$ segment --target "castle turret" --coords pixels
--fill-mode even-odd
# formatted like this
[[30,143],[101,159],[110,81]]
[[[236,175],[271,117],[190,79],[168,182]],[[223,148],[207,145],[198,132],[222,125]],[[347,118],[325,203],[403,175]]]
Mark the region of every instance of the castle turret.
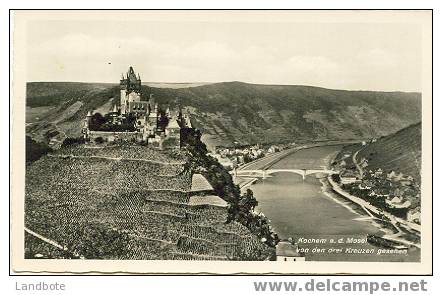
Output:
[[82,130],[83,135],[85,139],[88,138],[90,123],[91,125],[92,113],[93,112],[89,111],[88,112],[85,119],[84,118],[84,122]]

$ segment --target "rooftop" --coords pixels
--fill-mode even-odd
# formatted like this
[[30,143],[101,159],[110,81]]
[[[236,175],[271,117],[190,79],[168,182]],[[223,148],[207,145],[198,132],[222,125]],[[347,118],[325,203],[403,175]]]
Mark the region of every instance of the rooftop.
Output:
[[180,127],[176,119],[174,119],[170,120],[170,121],[166,128],[171,129],[180,129]]
[[289,242],[286,242],[282,241],[278,243],[276,247],[276,255],[279,256],[283,256],[298,257],[303,256],[298,252],[298,248],[297,245],[294,245]]

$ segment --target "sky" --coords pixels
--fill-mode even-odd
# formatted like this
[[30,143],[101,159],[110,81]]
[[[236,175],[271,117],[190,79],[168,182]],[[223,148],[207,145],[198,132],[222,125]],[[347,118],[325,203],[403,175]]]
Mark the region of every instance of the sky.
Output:
[[129,20],[40,20],[28,22],[27,31],[27,81],[50,81],[117,82],[130,65],[140,74],[143,82],[213,82],[236,81],[262,84],[309,85],[335,89],[397,91],[421,91],[421,69],[422,65],[421,30],[419,26],[407,23],[323,23],[320,19],[308,22],[251,21],[219,21],[215,20],[193,21]]

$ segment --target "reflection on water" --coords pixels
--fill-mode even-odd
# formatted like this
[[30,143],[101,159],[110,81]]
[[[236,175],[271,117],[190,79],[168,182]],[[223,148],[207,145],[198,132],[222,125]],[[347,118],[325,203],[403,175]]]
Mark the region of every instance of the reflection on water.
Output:
[[[382,232],[373,223],[363,219],[359,214],[345,207],[324,194],[320,182],[315,175],[309,176],[303,181],[301,176],[293,173],[284,172],[275,174],[271,177],[259,181],[251,187],[259,203],[257,210],[263,212],[271,221],[273,227],[280,237],[284,238],[293,237],[316,237],[325,235],[346,236],[358,236],[363,238],[368,234],[377,234],[381,236]],[[340,145],[314,148],[298,151],[274,164],[271,168],[276,169],[300,168],[305,169],[320,168],[327,165],[328,159],[341,148]],[[340,260],[363,261],[413,261],[418,260],[419,254],[416,249],[410,249],[410,255],[404,256],[353,255],[337,254],[330,255],[322,254],[307,254],[307,260]],[[355,247],[371,248],[377,250],[377,248],[368,244],[364,244]]]

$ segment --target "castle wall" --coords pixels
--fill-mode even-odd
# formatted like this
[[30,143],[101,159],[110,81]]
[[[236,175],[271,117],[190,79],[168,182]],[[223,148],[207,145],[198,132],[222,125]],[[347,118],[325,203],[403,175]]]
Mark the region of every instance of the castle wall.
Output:
[[136,101],[132,102],[129,102],[129,108],[128,112],[130,112],[140,114],[146,114],[148,111],[148,102],[146,101]]
[[125,105],[126,99],[126,91],[127,90],[124,89],[120,90],[120,99],[121,113],[126,113],[126,109]]
[[88,136],[91,141],[94,142],[96,138],[100,137],[104,139],[104,140],[108,142],[123,141],[131,142],[132,141],[142,141],[143,139],[143,134],[140,132],[116,132],[94,131],[89,131]]
[[129,93],[127,97],[128,102],[140,102],[141,98],[139,93],[133,91]]

